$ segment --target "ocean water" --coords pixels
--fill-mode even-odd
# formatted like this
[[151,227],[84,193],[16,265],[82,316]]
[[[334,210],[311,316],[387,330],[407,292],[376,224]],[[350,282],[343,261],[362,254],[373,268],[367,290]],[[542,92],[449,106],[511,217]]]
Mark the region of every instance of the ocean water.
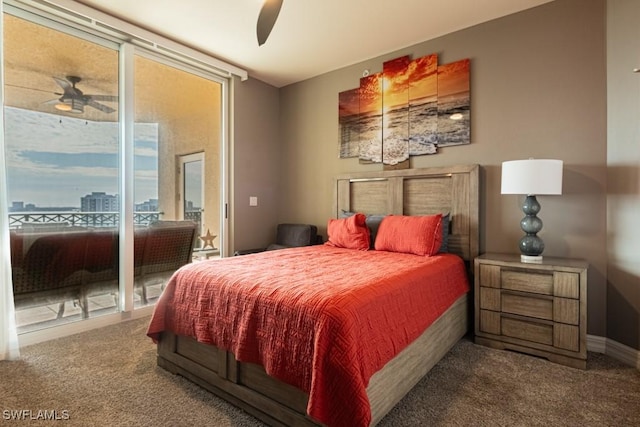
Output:
[[378,163],[382,162],[382,139],[383,117],[381,113],[374,112],[360,116],[359,125],[360,134],[359,153],[360,160]]
[[359,115],[355,114],[347,117],[340,117],[339,124],[339,158],[345,158],[358,157],[359,155],[360,134]]
[[[361,161],[378,163],[382,162],[393,165],[406,160],[411,156],[435,154],[440,146],[470,144],[470,109],[468,92],[440,98],[436,101],[432,97],[414,100],[409,104],[391,109],[384,114],[377,112],[340,118],[339,128],[340,136],[340,158],[359,157]],[[454,114],[459,114],[463,117],[457,121],[449,118]]]
[[410,111],[409,126],[410,131],[409,135],[409,152],[410,156],[433,154],[437,153],[437,132],[438,128],[437,111],[437,101],[432,97],[412,100],[409,107]]
[[[440,147],[453,145],[470,144],[470,105],[468,92],[453,95],[438,99],[438,145]],[[459,114],[463,117],[458,120],[452,120],[450,117],[454,114]]]

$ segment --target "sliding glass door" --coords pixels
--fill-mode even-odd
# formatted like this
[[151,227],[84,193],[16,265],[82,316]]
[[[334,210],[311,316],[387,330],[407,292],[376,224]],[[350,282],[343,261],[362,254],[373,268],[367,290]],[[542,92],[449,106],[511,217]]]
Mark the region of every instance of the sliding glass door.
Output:
[[[135,121],[137,127],[143,123],[148,126],[147,135],[151,136],[154,128],[155,141],[139,145],[136,141],[135,172],[135,209],[148,203],[155,203],[159,222],[169,225],[191,223],[195,224],[195,235],[190,246],[189,259],[168,259],[163,262],[177,267],[181,263],[201,260],[204,256],[202,249],[204,244],[213,244],[212,240],[206,241],[208,235],[220,238],[221,175],[220,171],[222,84],[205,77],[196,70],[185,67],[178,67],[176,63],[145,53],[135,54]],[[141,289],[142,299],[135,299],[135,305],[153,304],[160,294],[166,280],[174,268],[168,268],[166,277],[157,274],[159,280],[149,279],[144,275],[138,275],[137,284]],[[140,252],[134,255],[143,272],[147,269],[147,262],[139,259],[144,255]],[[209,250],[207,256],[218,255]]]
[[[9,213],[12,273],[19,333],[110,314],[154,304],[172,273],[183,264],[203,259],[200,251],[209,243],[221,244],[221,152],[223,148],[222,113],[224,83],[201,70],[135,47],[133,55],[122,55],[123,43],[12,9],[13,13],[5,13],[3,41],[5,66],[4,147],[7,163],[7,198]],[[194,172],[180,161],[195,152],[202,156],[198,187],[184,187],[184,174]],[[132,101],[134,114],[124,115],[119,111],[125,100]],[[134,69],[132,82],[122,77],[125,69]],[[126,163],[133,164],[133,173],[126,172]],[[122,135],[133,135],[132,142],[124,141]],[[130,215],[134,218],[131,224],[122,219]],[[192,203],[186,207],[185,195]]]
[[118,227],[119,197],[118,76],[119,60],[118,45],[93,37],[71,34],[15,16],[4,14],[5,97],[4,109],[5,123],[4,147],[7,160],[7,199],[9,208],[12,273],[18,326],[21,332],[117,311]]

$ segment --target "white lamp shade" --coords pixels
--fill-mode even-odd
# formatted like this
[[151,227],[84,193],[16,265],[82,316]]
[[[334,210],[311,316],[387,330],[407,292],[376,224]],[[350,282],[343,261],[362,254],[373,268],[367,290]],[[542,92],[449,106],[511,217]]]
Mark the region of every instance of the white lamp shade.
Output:
[[507,194],[548,195],[558,195],[562,194],[563,161],[559,160],[546,159],[530,159],[526,160],[507,161],[502,163],[502,173],[501,194]]

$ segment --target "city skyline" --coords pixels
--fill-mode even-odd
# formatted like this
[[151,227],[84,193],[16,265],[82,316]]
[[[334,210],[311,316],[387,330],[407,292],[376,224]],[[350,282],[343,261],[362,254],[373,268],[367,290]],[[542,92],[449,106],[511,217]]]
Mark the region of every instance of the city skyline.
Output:
[[[80,207],[81,197],[94,192],[117,194],[119,185],[119,126],[117,122],[99,122],[9,107],[5,107],[5,152],[7,164],[7,198],[9,202],[18,201],[36,205],[44,208],[74,206]],[[158,198],[158,123],[136,123],[134,129],[135,199],[137,204]]]
[[[23,201],[9,201],[9,212],[14,212],[18,213],[23,212],[54,211],[62,211],[60,212],[73,211],[82,212],[82,203],[78,206],[59,206],[43,207],[36,204]],[[135,204],[135,211],[142,211],[157,210],[158,204],[158,198],[154,199],[149,199]],[[119,194],[108,194],[101,192],[92,192],[91,194],[87,194],[82,198],[94,195],[97,193],[115,197],[119,197]],[[199,206],[194,206],[193,201],[187,201],[188,207],[192,209],[199,209]],[[149,209],[152,205],[156,209]],[[144,209],[137,209],[139,208],[146,208]]]

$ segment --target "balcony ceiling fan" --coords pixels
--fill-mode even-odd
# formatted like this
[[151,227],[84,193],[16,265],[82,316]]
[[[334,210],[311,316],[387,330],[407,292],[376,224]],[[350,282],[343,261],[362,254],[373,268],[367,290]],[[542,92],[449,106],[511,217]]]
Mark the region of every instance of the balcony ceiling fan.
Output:
[[61,111],[76,113],[83,113],[86,106],[92,107],[106,113],[111,113],[116,110],[97,101],[117,102],[119,97],[108,95],[93,95],[85,94],[75,86],[83,79],[76,76],[66,76],[66,79],[53,77],[54,81],[63,89],[63,93],[54,93],[61,97],[45,102],[45,104],[53,104],[55,108]]
[[283,3],[283,0],[265,0],[258,17],[256,31],[259,46],[263,45],[266,41],[270,34],[277,19]]

